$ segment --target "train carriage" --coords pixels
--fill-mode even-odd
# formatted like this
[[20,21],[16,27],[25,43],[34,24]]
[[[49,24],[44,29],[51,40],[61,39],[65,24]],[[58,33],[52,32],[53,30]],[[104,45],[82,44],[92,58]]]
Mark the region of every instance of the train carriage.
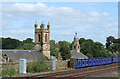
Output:
[[82,59],[77,59],[77,64],[75,68],[76,69],[80,68],[93,66],[102,65],[114,63],[120,62],[120,56],[116,57],[102,57],[96,58]]

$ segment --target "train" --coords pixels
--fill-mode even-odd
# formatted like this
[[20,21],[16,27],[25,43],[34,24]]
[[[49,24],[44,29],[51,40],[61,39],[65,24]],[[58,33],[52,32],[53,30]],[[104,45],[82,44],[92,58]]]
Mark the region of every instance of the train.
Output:
[[85,67],[97,66],[102,65],[110,64],[115,63],[119,63],[120,61],[120,56],[115,56],[117,57],[103,57],[95,58],[81,59],[77,59],[76,65],[75,69],[79,69]]

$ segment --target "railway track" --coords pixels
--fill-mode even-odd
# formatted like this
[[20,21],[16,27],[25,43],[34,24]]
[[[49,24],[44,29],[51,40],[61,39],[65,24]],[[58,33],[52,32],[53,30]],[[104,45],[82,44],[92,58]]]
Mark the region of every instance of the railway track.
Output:
[[76,77],[88,77],[92,75],[100,74],[114,71],[120,70],[120,66],[119,65],[120,63],[113,63],[113,64],[98,66],[90,67],[78,69],[69,70],[65,71],[58,71],[49,73],[41,74],[40,74],[29,76],[30,78],[39,77],[45,78],[54,77],[55,79],[59,79],[64,78],[65,79],[69,78],[72,79],[73,78],[74,79]]

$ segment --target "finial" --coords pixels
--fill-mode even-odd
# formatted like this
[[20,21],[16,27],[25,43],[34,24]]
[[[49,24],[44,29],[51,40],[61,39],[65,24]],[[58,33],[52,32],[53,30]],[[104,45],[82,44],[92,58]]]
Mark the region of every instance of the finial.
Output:
[[75,38],[77,38],[77,31],[75,34]]
[[75,34],[77,37],[77,32]]
[[48,25],[50,25],[49,21],[48,20]]
[[36,20],[35,25],[37,25],[37,21]]
[[41,23],[42,25],[42,22]]

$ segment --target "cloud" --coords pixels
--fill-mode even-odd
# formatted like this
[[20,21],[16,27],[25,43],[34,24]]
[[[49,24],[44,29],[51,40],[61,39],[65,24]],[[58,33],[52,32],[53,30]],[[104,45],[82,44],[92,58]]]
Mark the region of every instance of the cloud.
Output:
[[[33,30],[10,30],[9,33],[15,33],[13,34],[20,33],[25,33],[23,34],[29,33],[33,33]],[[7,30],[7,32],[8,32],[8,31]]]
[[[79,31],[83,33],[78,34],[82,36],[79,37],[84,37],[88,38],[89,37],[95,38],[98,36],[94,34],[100,34],[104,35],[104,33],[99,31],[105,30],[108,34],[108,30],[107,26],[108,27],[114,28],[112,27],[117,25],[111,21],[114,21],[113,17],[111,17],[111,14],[105,11],[101,12],[99,12],[96,10],[88,12],[80,10],[70,7],[57,7],[50,5],[52,6],[47,6],[46,4],[42,3],[15,3],[11,4],[3,4],[2,14],[3,18],[3,30],[6,30],[2,33],[5,33],[4,36],[6,35],[10,35],[10,34],[14,36],[25,38],[25,36],[30,36],[32,37],[34,33],[33,31],[34,27],[33,26],[36,19],[38,20],[39,19],[43,18],[48,20],[48,19],[50,20],[51,28],[51,38],[53,38],[58,40],[65,39],[69,39],[70,41],[70,37],[72,39],[74,35],[72,34],[77,31],[78,33]],[[115,31],[114,29],[113,33]],[[38,23],[40,23],[39,21]],[[27,35],[24,35],[25,34]]]
[[58,24],[64,24],[68,26],[73,26],[73,25],[77,26],[81,26],[85,24],[86,22],[91,23],[100,22],[98,21],[102,18],[101,17],[109,16],[109,13],[105,12],[101,13],[96,12],[96,11],[89,13],[81,12],[80,10],[76,10],[70,7],[57,7],[57,8],[53,6],[49,6],[49,7],[43,3],[29,4],[31,3],[27,4],[29,3],[16,3],[12,5],[3,5],[3,16],[5,16],[7,18],[15,20],[20,20],[17,18],[21,18],[19,19],[24,18],[29,19],[35,17],[45,17],[49,18],[54,19],[55,22],[53,23]]
[[105,24],[103,26],[107,28],[114,28],[118,27],[118,23],[117,22],[113,23],[109,23],[111,22],[107,23],[103,23]]

